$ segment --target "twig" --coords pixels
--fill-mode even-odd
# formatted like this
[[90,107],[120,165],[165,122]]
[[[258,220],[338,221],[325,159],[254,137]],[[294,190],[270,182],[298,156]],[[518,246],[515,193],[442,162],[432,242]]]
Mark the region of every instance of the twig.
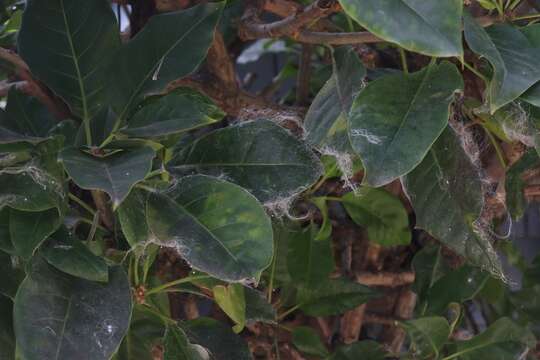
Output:
[[239,29],[239,34],[242,39],[247,40],[261,38],[271,38],[285,36],[290,36],[294,34],[301,28],[317,21],[317,20],[341,9],[338,2],[334,0],[317,0],[302,11],[295,12],[283,19],[270,23],[265,24],[260,22],[258,18],[260,10],[256,7],[251,5],[246,7]]
[[109,230],[113,230],[114,226],[114,219],[111,208],[108,203],[107,198],[104,192],[97,190],[92,190],[91,193],[93,199],[100,216],[100,218],[104,226]]
[[414,272],[402,272],[398,273],[386,272],[371,273],[365,272],[361,272],[356,274],[356,279],[358,282],[367,286],[399,287],[400,286],[409,285],[413,283],[415,279],[415,275]]
[[309,98],[310,83],[311,71],[311,64],[312,46],[308,44],[304,44],[302,47],[302,51],[299,64],[299,68],[297,81],[296,96],[296,104],[304,107],[307,103]]

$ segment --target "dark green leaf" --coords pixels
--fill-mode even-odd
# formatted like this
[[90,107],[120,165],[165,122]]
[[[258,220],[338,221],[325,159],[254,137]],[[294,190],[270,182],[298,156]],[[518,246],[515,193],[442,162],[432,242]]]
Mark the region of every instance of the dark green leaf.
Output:
[[135,247],[148,241],[150,235],[146,219],[146,206],[147,194],[141,190],[134,189],[118,208],[118,216],[122,229],[123,233],[131,247]]
[[345,345],[338,348],[327,360],[360,360],[358,359],[367,360],[385,360],[385,352],[380,344],[374,341],[368,340],[364,341],[356,342],[349,345]]
[[463,57],[463,52],[461,40],[461,20],[463,9],[463,2],[459,0],[439,0],[435,2],[428,2],[421,0],[339,0],[342,6],[347,14],[372,33],[383,39],[396,44],[406,49],[427,55],[442,57]]
[[239,186],[211,177],[199,175],[181,178],[177,185],[164,194],[152,194],[148,200],[147,205],[148,226],[155,237],[163,244],[176,248],[180,253],[194,268],[205,272],[219,279],[230,281],[240,281],[248,279],[258,279],[263,269],[269,265],[272,255],[272,229],[271,224],[262,207],[253,196]]
[[102,258],[95,255],[79,240],[74,238],[67,230],[66,228],[62,227],[55,233],[50,238],[42,250],[41,253],[47,262],[59,270],[73,276],[82,278],[87,280],[104,282],[108,282],[108,267],[106,262]]
[[50,209],[38,212],[30,212],[11,209],[9,225],[11,240],[14,247],[15,253],[25,259],[29,259],[37,248],[52,234],[56,231],[61,224],[61,218],[57,209]]
[[353,100],[361,89],[366,71],[355,50],[350,47],[341,47],[333,51],[333,74],[321,89],[313,101],[306,115],[304,122],[306,133],[306,140],[312,145],[321,149],[330,148],[340,152],[350,151],[350,145],[347,133],[347,125],[346,116],[349,112]]
[[1,250],[7,253],[14,254],[15,250],[12,243],[9,229],[10,215],[10,208],[5,207],[0,210],[0,250]]
[[264,202],[288,197],[308,187],[318,179],[322,172],[322,166],[312,151],[304,144],[278,125],[266,120],[257,120],[217,130],[197,140],[190,146],[184,149],[168,164],[172,172],[185,173],[196,172],[214,176],[224,176],[253,193],[260,201]]
[[450,327],[447,320],[442,317],[426,317],[403,322],[401,325],[406,331],[412,342],[414,349],[414,353],[418,358],[425,359],[438,358],[441,349],[450,336]]
[[382,189],[362,187],[356,193],[352,192],[348,193],[341,198],[342,203],[354,222],[367,228],[369,240],[383,246],[408,245],[411,240],[411,231],[409,227],[408,215],[403,205],[399,199]]
[[462,266],[462,267],[447,274],[434,283],[429,291],[428,289],[426,314],[443,314],[450,303],[460,303],[473,298],[479,293],[489,277],[488,273],[469,266]]
[[15,263],[13,257],[1,251],[0,252],[0,273],[2,274],[2,278],[0,281],[0,298],[3,296],[13,299],[20,284],[25,276],[24,271]]
[[295,328],[292,332],[292,341],[295,346],[301,352],[307,355],[320,357],[324,357],[328,355],[328,351],[321,339],[319,335],[315,330],[310,327],[304,326],[300,326]]
[[412,261],[412,266],[415,273],[415,281],[412,287],[412,289],[418,296],[421,302],[423,302],[433,284],[443,276],[450,270],[445,263],[441,252],[442,248],[438,245],[433,245],[431,246],[427,246],[416,253]]
[[29,275],[23,282],[16,296],[14,310],[14,326],[18,347],[24,359],[29,360],[49,359],[54,360],[64,359],[68,360],[77,359],[107,360],[115,352],[128,328],[131,314],[131,292],[127,277],[123,270],[118,267],[110,269],[109,284],[102,284],[76,278],[63,274],[39,259],[34,265]]
[[27,4],[18,38],[19,53],[29,66],[32,73],[66,101],[70,105],[72,112],[87,122],[97,113],[106,100],[104,93],[107,79],[104,75],[104,66],[120,42],[116,21],[109,2],[105,0],[89,0],[81,2],[74,0],[53,0],[49,1],[29,0]]
[[15,339],[13,331],[13,302],[7,297],[0,295],[0,360],[11,360],[15,359],[15,347],[16,349]]
[[[208,358],[214,360],[251,360],[252,358],[247,345],[242,338],[236,335],[225,325],[213,319],[201,317],[195,320],[187,321],[180,324],[181,327],[185,332],[193,345],[199,345],[198,350]],[[204,349],[207,349],[206,354]]]
[[313,224],[300,231],[295,237],[290,239],[287,257],[287,268],[292,279],[298,284],[309,288],[313,288],[321,282],[326,280],[335,267],[332,251],[331,239],[328,237],[317,239],[318,231],[317,226]]
[[253,322],[276,323],[276,313],[274,307],[268,302],[264,296],[264,294],[254,289],[245,286],[244,291],[246,306],[246,319],[248,323]]
[[162,339],[165,334],[166,328],[161,318],[152,310],[145,306],[139,305],[135,305],[130,323],[129,328],[113,360],[153,360],[155,359],[152,353],[153,347],[161,344]]
[[428,154],[419,166],[406,176],[402,178],[404,188],[410,199],[416,214],[417,226],[423,229],[460,255],[466,258],[470,263],[488,270],[492,273],[500,276],[502,272],[498,257],[491,244],[488,237],[482,235],[481,229],[473,230],[473,224],[480,215],[483,205],[482,183],[477,170],[471,162],[451,128],[447,128],[430,150]]
[[192,90],[186,89],[181,89],[168,94],[146,105],[140,110],[129,120],[128,127],[121,131],[129,136],[142,137],[158,137],[187,131],[214,123],[222,119],[225,114],[208,98]]
[[179,326],[171,326],[167,328],[164,340],[164,360],[204,360],[208,358],[204,355],[208,354],[206,350],[200,346],[191,344],[185,332]]
[[60,154],[59,159],[63,163],[66,170],[76,184],[83,189],[94,190],[101,190],[109,194],[113,203],[113,209],[116,209],[127,196],[133,186],[138,182],[144,179],[151,169],[152,163],[155,153],[150,147],[143,147],[138,149],[122,151],[103,157],[96,157],[77,149],[71,148],[63,150]]
[[174,12],[152,16],[143,29],[130,41],[119,49],[109,66],[108,77],[110,84],[107,88],[110,100],[120,119],[125,118],[128,113],[145,95],[162,90],[172,80],[186,76],[195,70],[205,57],[214,35],[214,29],[220,17],[224,2],[201,4],[180,12]]
[[456,343],[456,350],[454,356],[459,355],[459,360],[475,360],[482,359],[507,360],[520,359],[527,348],[534,347],[536,343],[534,337],[530,331],[516,324],[507,318],[501,318],[494,323],[486,330],[482,333],[469,340]]
[[506,24],[499,24],[483,29],[467,12],[464,16],[464,24],[465,38],[470,48],[476,53],[486,58],[493,67],[494,73],[487,90],[487,97],[492,114],[503,106],[516,99],[534,84],[540,80],[540,68],[537,64],[537,60],[540,55],[540,46],[534,46],[528,36],[517,28]]
[[316,287],[309,289],[301,287],[299,290],[297,301],[301,304],[300,309],[309,316],[327,316],[340,314],[372,299],[378,297],[378,293],[365,286],[346,279],[330,279],[319,282]]
[[432,145],[448,123],[449,107],[455,92],[463,88],[463,81],[455,66],[447,62],[437,65],[432,65],[416,73],[391,75],[383,77],[369,84],[356,98],[349,115],[349,135],[352,146],[362,159],[366,173],[363,182],[368,185],[377,187],[387,184],[414,169],[422,160]]

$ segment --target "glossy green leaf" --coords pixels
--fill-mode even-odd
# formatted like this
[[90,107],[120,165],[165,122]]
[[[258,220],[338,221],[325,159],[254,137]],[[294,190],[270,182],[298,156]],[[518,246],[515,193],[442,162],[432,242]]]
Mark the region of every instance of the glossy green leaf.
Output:
[[61,271],[76,277],[92,281],[107,282],[109,270],[107,264],[104,259],[95,255],[79,240],[69,233],[67,229],[63,227],[51,236],[43,248],[41,254],[48,263]]
[[141,360],[155,360],[152,351],[155,346],[160,345],[165,334],[166,328],[161,318],[157,315],[155,310],[143,305],[134,305],[133,312],[128,330],[117,352],[112,360],[130,360],[134,359]]
[[52,209],[36,212],[30,212],[11,209],[10,214],[9,226],[12,243],[16,254],[26,259],[30,258],[38,247],[52,234],[56,231],[61,224],[61,218],[57,209]]
[[164,351],[163,360],[206,360],[208,354],[207,350],[197,345],[191,344],[185,332],[179,326],[168,326],[164,340]]
[[473,224],[480,215],[483,205],[482,183],[477,170],[463,150],[459,141],[451,128],[447,128],[430,150],[428,154],[419,166],[402,179],[403,186],[410,199],[416,215],[417,226],[425,230],[437,239],[473,264],[500,276],[502,272],[498,257],[491,244],[488,237],[483,236],[480,231],[473,230]]
[[252,358],[247,345],[242,338],[235,334],[224,324],[213,319],[202,317],[194,320],[183,322],[180,325],[187,335],[193,345],[197,345],[202,348],[197,349],[202,353],[206,355],[205,359],[209,358],[213,360],[228,360],[232,359],[239,360],[251,360]]
[[517,220],[524,215],[527,204],[523,191],[526,184],[522,178],[523,173],[528,170],[540,166],[540,158],[537,152],[533,150],[530,150],[522,156],[522,157],[507,170],[505,184],[506,202],[509,212],[513,219]]
[[469,266],[463,266],[460,268],[450,272],[439,279],[433,285],[428,291],[427,300],[426,298],[427,306],[425,312],[427,314],[444,314],[447,308],[450,303],[461,303],[467,300],[473,299],[481,290],[489,277],[488,273]]
[[123,233],[131,247],[135,247],[144,243],[149,240],[150,234],[146,219],[146,206],[147,194],[141,190],[134,189],[122,203],[118,208],[118,216],[122,229]]
[[240,284],[230,284],[226,286],[218,285],[212,288],[215,303],[237,324],[233,328],[236,334],[243,330],[246,322],[246,302],[244,292],[244,287]]
[[124,118],[128,113],[144,96],[161,90],[171,81],[185,76],[193,72],[199,65],[205,57],[214,35],[214,29],[220,17],[224,3],[207,3],[192,7],[184,11],[167,13],[153,16],[139,33],[116,52],[109,66],[108,77],[110,84],[107,88],[110,100],[119,117]]
[[461,341],[456,343],[456,349],[453,355],[461,360],[472,360],[485,359],[504,360],[519,359],[527,348],[534,347],[536,343],[533,335],[529,330],[518,325],[508,318],[501,318],[491,325],[487,330],[471,339],[466,341]]
[[414,169],[422,160],[432,145],[448,123],[449,106],[453,99],[453,94],[463,88],[463,81],[455,66],[447,62],[437,65],[432,65],[414,74],[401,74],[384,76],[369,84],[356,98],[349,114],[349,135],[353,149],[359,154],[362,159],[366,173],[363,182],[368,185],[376,187],[387,184]]
[[104,73],[104,66],[113,53],[120,45],[120,39],[116,21],[109,2],[105,0],[88,0],[81,3],[75,0],[53,0],[49,1],[31,0],[27,4],[18,38],[19,53],[29,66],[32,73],[68,103],[73,113],[87,122],[95,115],[107,100],[104,95],[107,79]]
[[214,131],[200,138],[190,146],[182,149],[168,165],[169,170],[178,173],[201,173],[214,176],[224,176],[251,192],[262,202],[270,201],[288,197],[308,187],[318,179],[322,172],[322,166],[316,156],[306,145],[279,126],[268,120],[256,120]]
[[14,258],[8,254],[0,251],[0,273],[2,274],[2,278],[0,281],[0,298],[3,296],[13,299],[20,284],[25,276],[24,272],[21,268],[21,266],[16,263]]
[[186,89],[182,89],[170,93],[144,106],[131,117],[127,127],[121,131],[130,136],[147,138],[148,137],[158,137],[187,131],[214,123],[222,119],[225,114],[208,98],[192,90]]
[[401,325],[406,331],[411,340],[413,347],[413,353],[420,359],[430,359],[433,357],[438,358],[441,349],[450,336],[450,326],[445,318],[441,317],[425,317],[412,320],[409,320],[401,323]]
[[0,360],[11,360],[15,359],[15,349],[16,347],[12,321],[13,317],[13,302],[7,297],[0,295]]
[[152,194],[148,200],[147,205],[148,225],[154,236],[163,244],[176,248],[188,263],[194,268],[205,272],[219,279],[230,281],[242,281],[248,279],[258,279],[263,269],[267,267],[271,261],[273,244],[271,223],[263,208],[252,195],[238,186],[228,182],[207,176],[199,175],[181,178],[175,187],[163,194]]
[[362,187],[356,192],[350,192],[344,195],[341,199],[342,204],[355,223],[367,228],[369,240],[382,246],[408,245],[411,240],[411,231],[409,227],[408,215],[403,205],[399,199],[386,191],[381,189]]
[[298,293],[297,302],[301,304],[300,309],[309,316],[327,316],[341,314],[380,295],[375,291],[361,284],[345,279],[329,279],[325,281],[320,281],[315,288],[300,288]]
[[304,121],[304,126],[306,133],[306,141],[319,149],[329,148],[341,152],[350,151],[350,145],[347,134],[347,125],[346,116],[349,112],[353,100],[362,87],[366,71],[355,50],[351,47],[343,47],[333,50],[333,74],[320,90],[309,108]]
[[463,2],[459,0],[439,0],[435,2],[420,0],[340,0],[340,4],[348,15],[372,33],[385,40],[396,44],[408,50],[431,56],[446,57],[463,57],[463,52],[461,38],[461,20],[463,9]]
[[374,341],[368,340],[364,340],[347,345],[341,346],[326,360],[356,360],[360,359],[365,360],[384,360],[386,356],[385,352],[380,344]]
[[14,314],[14,326],[18,347],[23,358],[27,360],[42,359],[67,360],[78,359],[107,360],[115,352],[128,328],[131,314],[131,294],[129,282],[123,270],[119,267],[111,268],[107,284],[97,283],[72,277],[62,273],[38,259],[28,276],[21,285],[15,299]]
[[287,258],[287,268],[292,279],[296,283],[311,288],[326,280],[335,267],[332,251],[331,239],[328,237],[317,239],[318,231],[317,226],[312,224],[301,231],[293,238],[289,242]]
[[320,357],[324,357],[328,355],[328,351],[321,339],[319,335],[313,328],[305,326],[300,326],[293,329],[292,334],[292,341],[295,347],[301,352],[307,355]]
[[143,147],[138,149],[122,151],[103,157],[97,157],[77,149],[71,148],[63,150],[60,154],[59,159],[63,164],[67,172],[78,186],[84,189],[93,190],[101,190],[109,194],[115,210],[127,196],[131,189],[137,182],[142,181],[151,169],[152,163],[155,153],[150,147]]
[[540,46],[534,46],[526,35],[517,28],[506,24],[494,25],[486,29],[482,28],[468,13],[464,15],[464,26],[465,38],[470,48],[476,53],[486,58],[493,67],[494,73],[487,90],[487,97],[492,114],[493,112],[517,98],[533,85],[540,80],[540,68],[537,64],[537,60],[540,55]]

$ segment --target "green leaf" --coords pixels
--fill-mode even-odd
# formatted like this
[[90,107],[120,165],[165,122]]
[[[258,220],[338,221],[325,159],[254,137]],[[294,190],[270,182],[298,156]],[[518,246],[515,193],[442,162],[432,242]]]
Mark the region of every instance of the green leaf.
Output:
[[259,120],[243,123],[214,131],[200,138],[191,145],[182,149],[168,165],[171,171],[182,174],[195,172],[215,176],[224,176],[228,179],[247,189],[263,202],[289,197],[308,187],[316,181],[322,173],[322,166],[316,156],[305,144],[294,137],[284,129],[268,120]]
[[450,270],[446,264],[441,253],[442,248],[438,245],[431,245],[423,248],[418,252],[415,255],[412,261],[412,266],[415,273],[415,281],[411,289],[418,295],[420,302],[423,302],[433,284],[446,274]]
[[164,353],[163,360],[203,360],[208,358],[204,355],[208,355],[207,351],[203,348],[197,345],[194,345],[190,343],[188,338],[184,331],[178,326],[168,326],[164,340]]
[[68,103],[73,113],[81,118],[87,125],[107,100],[104,94],[107,81],[104,72],[104,66],[114,52],[120,45],[120,40],[116,21],[109,2],[105,0],[88,0],[81,3],[75,0],[29,0],[27,4],[18,38],[19,53],[29,66],[32,73]]
[[425,317],[403,322],[400,324],[406,331],[412,342],[414,349],[414,353],[418,358],[425,359],[438,358],[441,349],[450,336],[450,327],[447,320],[442,317]]
[[133,116],[129,121],[127,128],[122,130],[122,133],[136,137],[159,137],[191,130],[214,123],[222,119],[225,115],[209,98],[189,89],[181,89],[170,93],[144,106],[138,111]]
[[183,322],[179,325],[188,336],[192,344],[199,345],[198,350],[203,354],[205,354],[204,359],[221,360],[251,360],[252,358],[247,345],[242,338],[233,333],[227,326],[213,319],[202,317],[194,320]]
[[309,200],[316,205],[320,212],[323,219],[320,229],[316,235],[314,239],[318,241],[321,240],[330,239],[332,232],[332,226],[329,214],[327,202],[327,197],[316,197]]
[[244,291],[246,306],[246,319],[247,323],[260,322],[275,324],[276,322],[276,312],[274,308],[266,299],[262,293],[254,289],[248,287],[244,287]]
[[439,0],[433,3],[419,0],[339,0],[346,13],[363,27],[380,38],[398,45],[408,50],[431,56],[444,57],[463,57],[463,52],[461,38],[461,20],[463,9],[463,2],[459,0]]
[[0,111],[0,143],[5,144],[21,142],[23,141],[35,144],[44,141],[49,135],[49,131],[55,126],[55,121],[46,108],[35,98],[28,96],[13,88],[9,90],[7,102],[6,111]]
[[540,46],[533,44],[523,31],[509,25],[498,24],[485,29],[480,26],[469,14],[464,13],[464,26],[465,38],[471,50],[487,59],[493,67],[494,73],[487,90],[487,97],[492,114],[498,109],[516,99],[534,84],[540,80],[540,68],[537,64],[537,60],[540,55]]
[[472,264],[483,268],[498,276],[502,274],[501,266],[497,255],[488,238],[473,229],[473,223],[479,218],[483,205],[482,183],[476,168],[471,162],[451,128],[447,128],[430,150],[428,154],[419,166],[402,179],[403,186],[410,199],[416,215],[417,226],[423,229],[457,253],[465,258]]
[[150,238],[150,234],[146,219],[146,206],[147,194],[141,190],[135,189],[134,188],[118,208],[118,217],[121,225],[122,231],[127,241],[132,248],[145,243]]
[[380,344],[374,341],[368,340],[353,343],[348,345],[341,346],[326,360],[356,360],[360,359],[365,360],[384,360],[386,356],[385,352]]
[[272,229],[270,221],[262,207],[252,195],[238,186],[228,182],[207,176],[199,175],[181,178],[175,187],[163,194],[152,194],[147,202],[147,218],[149,227],[154,236],[163,244],[176,248],[188,263],[194,268],[205,272],[219,279],[227,281],[243,281],[247,279],[258,279],[263,269],[269,265],[272,255]]
[[488,273],[469,266],[462,266],[462,267],[447,274],[442,277],[437,281],[433,285],[428,291],[426,302],[427,302],[426,314],[444,314],[447,308],[450,303],[461,303],[467,300],[473,299],[482,289],[489,277]]
[[469,340],[457,342],[454,357],[458,355],[460,360],[494,359],[501,360],[519,359],[527,348],[533,348],[537,342],[529,330],[518,325],[507,318],[501,318],[494,323],[486,330],[482,333]]
[[536,84],[529,88],[520,98],[525,101],[535,106],[540,107],[540,83],[536,83]]
[[9,229],[10,215],[10,208],[5,207],[0,210],[0,250],[1,250],[12,255],[15,251],[13,244],[11,240],[11,237]]
[[320,281],[316,287],[310,289],[301,287],[298,293],[297,302],[301,304],[300,309],[309,316],[326,316],[337,315],[343,313],[380,295],[377,292],[365,286],[349,280],[348,279],[329,279],[325,281]]
[[421,71],[411,74],[401,74],[384,76],[369,84],[356,98],[349,115],[349,135],[352,146],[362,159],[366,172],[363,182],[368,185],[378,187],[389,183],[414,169],[422,160],[432,145],[448,123],[449,107],[455,92],[463,88],[463,82],[459,73],[454,65],[444,61],[439,65],[431,65]]
[[16,346],[15,339],[13,331],[13,304],[11,300],[7,297],[0,295],[0,360],[11,360],[15,359],[15,350]]
[[62,151],[59,156],[59,159],[63,164],[67,172],[76,184],[83,189],[92,190],[101,190],[108,193],[113,203],[113,209],[116,209],[127,196],[131,189],[137,182],[142,181],[151,169],[152,163],[155,153],[150,147],[142,147],[142,148],[117,152],[104,157],[96,157],[77,149],[69,148]]
[[73,237],[64,226],[55,233],[49,239],[41,251],[42,255],[47,262],[59,270],[73,276],[92,281],[108,282],[108,266],[104,259],[95,255],[79,240]]
[[246,322],[246,302],[244,292],[244,287],[240,284],[230,284],[226,286],[220,285],[214,286],[212,289],[215,303],[237,324],[233,328],[234,332],[238,333],[242,331]]
[[295,237],[290,239],[287,257],[287,266],[290,276],[295,283],[311,288],[315,287],[322,281],[326,280],[335,267],[332,251],[331,239],[328,237],[317,239],[318,231],[317,226],[313,224],[297,233]]
[[292,332],[292,341],[295,347],[303,353],[307,355],[320,357],[324,357],[328,355],[328,351],[321,339],[319,335],[315,330],[310,327],[304,326],[300,326],[295,328]]
[[166,328],[161,318],[152,310],[148,306],[136,305],[133,308],[133,314],[129,325],[129,329],[126,334],[113,360],[130,360],[134,359],[141,360],[153,360],[155,359],[152,353],[154,346],[161,344],[162,339],[166,332]]
[[344,195],[341,200],[347,212],[356,224],[366,227],[368,232],[369,240],[382,246],[408,245],[411,240],[411,231],[409,227],[408,215],[403,205],[399,199],[386,191],[381,189],[362,187],[356,192],[351,192]]
[[107,284],[97,283],[72,277],[60,272],[38,259],[21,285],[15,299],[14,314],[14,326],[18,347],[23,358],[27,360],[41,359],[62,360],[82,359],[107,360],[115,352],[128,328],[131,314],[131,293],[128,280],[123,270],[119,267],[111,268]]
[[24,271],[14,262],[14,258],[4,252],[0,251],[0,273],[2,274],[2,278],[0,281],[0,299],[3,296],[13,299],[20,284],[25,276]]
[[224,2],[197,5],[184,11],[168,13],[152,16],[143,29],[131,40],[120,48],[115,54],[108,68],[108,77],[110,85],[107,89],[110,100],[120,119],[125,118],[128,113],[144,96],[161,90],[171,81],[185,76],[193,72],[203,60],[213,39],[214,29],[220,17]]
[[61,224],[61,217],[58,209],[50,209],[38,212],[30,212],[11,209],[10,214],[9,226],[12,243],[16,254],[22,257],[26,260],[30,258],[38,247],[52,234],[56,231]]
[[357,93],[361,90],[366,71],[355,50],[351,47],[341,47],[333,50],[333,74],[320,90],[309,108],[304,120],[304,125],[306,133],[306,141],[319,149],[330,148],[340,152],[350,151],[350,143],[347,134],[347,123],[346,116],[349,112],[353,100]]

